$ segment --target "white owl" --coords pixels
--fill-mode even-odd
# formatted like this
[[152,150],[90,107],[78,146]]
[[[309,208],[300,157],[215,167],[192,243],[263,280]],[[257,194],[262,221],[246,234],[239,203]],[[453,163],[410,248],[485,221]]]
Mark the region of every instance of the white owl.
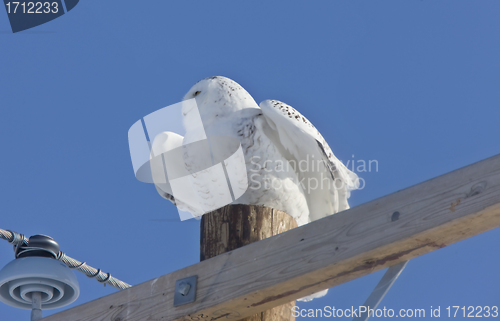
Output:
[[[241,204],[261,205],[281,210],[294,217],[299,226],[349,208],[348,200],[351,191],[359,187],[358,177],[337,159],[320,133],[304,116],[287,104],[274,100],[265,100],[259,106],[248,92],[233,80],[223,77],[217,76],[203,79],[194,85],[185,96],[184,100],[195,99],[199,112],[194,114],[190,105],[183,107],[184,125],[186,132],[185,137],[171,133],[164,133],[157,136],[153,143],[153,151],[157,147],[163,148],[168,145],[167,150],[211,136],[223,136],[237,138],[241,144],[247,171],[239,174],[248,180],[248,189],[232,203]],[[203,211],[181,200],[175,199],[169,187],[157,185],[158,192],[182,209],[189,211],[196,216],[203,215]],[[208,186],[198,183],[197,190],[206,202],[212,201],[219,196]],[[187,166],[195,166],[204,160],[184,154]],[[202,119],[204,132],[192,122],[195,116]],[[326,290],[304,299],[305,300],[324,295]]]
[[[195,98],[203,125],[204,132],[192,121],[191,104],[183,108],[184,124],[186,131],[185,137],[172,133],[164,133],[157,136],[152,147],[169,145],[168,150],[186,143],[213,136],[227,136],[237,138],[241,143],[245,158],[249,187],[243,195],[232,203],[237,204],[262,205],[282,210],[294,217],[299,226],[349,208],[348,201],[350,191],[358,188],[359,184],[357,175],[344,166],[334,155],[319,131],[303,116],[291,106],[275,100],[267,100],[258,105],[249,93],[233,80],[219,76],[204,79],[195,84],[185,96],[184,100]],[[175,202],[171,190],[157,185],[158,190],[163,197],[189,209],[189,204]],[[203,161],[193,157],[192,162]],[[201,213],[192,213],[197,216]]]

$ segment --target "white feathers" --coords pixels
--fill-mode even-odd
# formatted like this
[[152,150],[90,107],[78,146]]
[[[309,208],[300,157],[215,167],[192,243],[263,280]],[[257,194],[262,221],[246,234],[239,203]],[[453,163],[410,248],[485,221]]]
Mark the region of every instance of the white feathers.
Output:
[[[188,104],[182,110],[186,132],[185,137],[165,134],[153,142],[153,148],[158,145],[170,147],[184,145],[216,136],[234,137],[241,143],[240,163],[244,161],[246,169],[231,168],[224,160],[225,167],[234,179],[231,183],[239,192],[234,194],[236,204],[262,205],[282,210],[294,217],[299,226],[349,208],[347,200],[351,190],[358,188],[358,176],[349,170],[336,158],[320,133],[303,115],[287,104],[273,100],[267,100],[261,103],[259,107],[250,94],[237,83],[225,77],[210,77],[200,81],[191,88],[185,96],[183,100],[196,99],[197,109]],[[158,189],[162,196],[172,201],[179,207],[190,212],[198,217],[205,207],[215,204],[222,195],[202,183],[194,194],[201,195],[199,206],[189,207],[183,199],[172,198],[172,191],[167,184],[162,184]],[[204,160],[194,157],[190,157],[186,151],[184,157],[186,168],[191,169]],[[230,155],[231,147],[218,146],[222,154]],[[324,295],[326,290],[302,299],[306,301]],[[249,187],[243,192],[248,182]]]
[[349,170],[335,157],[327,143],[317,129],[302,115],[292,107],[284,103],[274,100],[265,100],[260,105],[266,120],[274,131],[268,134],[277,146],[282,145],[289,153],[287,160],[294,161],[298,164],[306,164],[305,168],[298,166],[297,172],[300,182],[305,182],[307,187],[306,196],[308,203],[310,222],[349,208],[347,200],[350,195],[350,191],[359,187],[358,176]]
[[[267,100],[258,105],[248,92],[235,82],[225,77],[210,77],[200,81],[193,86],[184,97],[185,101],[195,98],[198,108],[193,108],[193,104],[186,104],[182,109],[186,134],[183,141],[183,145],[215,136],[235,137],[240,141],[244,156],[249,187],[246,192],[232,203],[262,205],[282,210],[293,216],[300,226],[304,224],[349,208],[347,200],[351,190],[358,188],[358,180],[356,175],[345,167],[333,154],[330,148],[320,133],[303,115],[287,104],[273,100]],[[206,202],[212,202],[217,195],[204,187],[203,191]],[[188,163],[192,164],[202,161],[193,157]],[[239,177],[239,187],[241,190],[243,180]],[[163,196],[172,199],[170,195]]]

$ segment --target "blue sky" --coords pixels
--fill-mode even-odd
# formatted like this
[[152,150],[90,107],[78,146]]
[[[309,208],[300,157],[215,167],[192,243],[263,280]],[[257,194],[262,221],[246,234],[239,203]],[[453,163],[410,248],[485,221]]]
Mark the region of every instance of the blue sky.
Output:
[[[353,193],[349,204],[355,206],[500,153],[500,3],[496,1],[289,1],[285,2],[225,1],[82,1],[68,14],[36,28],[12,35],[5,10],[0,10],[0,134],[3,174],[0,183],[0,227],[29,235],[46,234],[55,238],[68,255],[108,272],[133,285],[199,262],[199,225],[198,221],[172,222],[178,215],[173,205],[159,197],[153,186],[135,180],[128,150],[127,131],[133,123],[149,113],[179,101],[196,80],[219,74],[236,80],[259,101],[276,98],[295,107],[317,126],[340,160],[378,160],[378,171],[358,173],[366,182],[365,189]],[[396,309],[444,307],[451,305],[498,306],[500,295],[499,259],[500,230],[496,229],[412,260],[380,306]],[[303,308],[321,308],[326,305],[347,308],[362,304],[384,272],[379,272],[333,288],[326,297],[299,306]],[[78,274],[82,295],[72,306],[113,293],[114,289]],[[0,304],[0,320],[28,320],[29,312]],[[0,243],[0,268],[14,257],[8,242]]]

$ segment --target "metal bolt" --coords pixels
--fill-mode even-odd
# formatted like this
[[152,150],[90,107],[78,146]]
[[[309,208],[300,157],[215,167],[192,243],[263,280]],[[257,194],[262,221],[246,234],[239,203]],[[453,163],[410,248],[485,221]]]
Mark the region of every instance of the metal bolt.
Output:
[[183,282],[183,283],[180,284],[178,288],[178,293],[179,293],[183,296],[189,295],[188,294],[191,288],[191,285],[188,283]]
[[391,221],[395,221],[399,219],[400,213],[397,211],[393,213],[391,219]]
[[41,308],[42,304],[41,299],[41,293],[39,292],[32,292],[31,294],[32,302],[31,321],[37,321],[42,319],[42,312]]

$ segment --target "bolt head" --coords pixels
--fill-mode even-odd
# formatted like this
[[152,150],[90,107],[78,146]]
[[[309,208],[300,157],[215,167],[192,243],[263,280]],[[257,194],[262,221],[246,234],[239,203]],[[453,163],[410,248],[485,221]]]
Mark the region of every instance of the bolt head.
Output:
[[191,286],[189,283],[184,282],[179,285],[178,291],[182,296],[186,296],[189,293]]

